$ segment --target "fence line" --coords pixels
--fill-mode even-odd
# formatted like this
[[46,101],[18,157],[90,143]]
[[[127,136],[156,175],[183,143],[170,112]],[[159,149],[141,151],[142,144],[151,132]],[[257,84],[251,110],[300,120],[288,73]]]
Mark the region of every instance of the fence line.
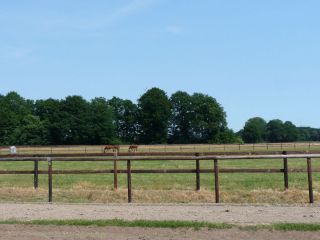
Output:
[[[306,150],[320,150],[320,142],[295,142],[293,143],[268,143],[246,144],[169,144],[147,145],[139,145],[139,151],[142,152],[187,152],[215,152],[219,151],[223,152],[234,151],[232,152],[241,151],[253,151],[251,152],[266,150],[266,151],[275,150],[297,150],[301,149]],[[102,153],[105,145],[55,145],[53,146],[17,146],[18,153],[41,153],[45,154],[64,153]],[[0,146],[0,154],[5,154],[9,152],[9,146]],[[125,145],[120,145],[120,152],[127,152],[130,145]]]
[[[312,172],[320,172],[320,169],[312,169],[312,158],[320,158],[320,154],[287,154],[287,152],[283,152],[283,154],[261,155],[237,155],[229,156],[207,155],[207,156],[197,153],[192,156],[188,155],[182,156],[167,156],[169,155],[150,156],[140,155],[136,153],[125,156],[118,156],[116,152],[113,156],[56,156],[58,157],[50,156],[25,157],[17,156],[0,156],[0,162],[11,161],[30,161],[34,162],[34,170],[21,170],[17,171],[11,170],[4,170],[0,171],[0,174],[34,174],[34,188],[38,188],[38,178],[39,174],[48,174],[48,201],[52,202],[53,197],[52,184],[52,179],[54,174],[98,174],[107,173],[114,174],[114,186],[116,191],[118,185],[117,174],[127,174],[128,202],[132,202],[132,174],[149,174],[153,173],[174,174],[185,173],[196,174],[196,190],[200,191],[200,173],[214,173],[214,178],[215,200],[218,204],[220,201],[219,186],[219,173],[283,173],[284,179],[284,189],[289,189],[288,178],[288,173],[293,172],[307,172],[308,180],[309,204],[314,202],[312,182]],[[251,169],[219,168],[219,161],[230,160],[246,160],[248,159],[282,159],[283,163],[283,168],[279,169],[272,168],[270,169]],[[131,161],[150,161],[153,160],[161,160],[165,161],[168,160],[172,161],[179,160],[194,160],[196,168],[194,169],[132,169],[131,165]],[[55,161],[75,161],[79,162],[84,161],[114,161],[113,169],[97,170],[54,170],[53,167]],[[288,159],[298,159],[296,158],[306,159],[307,166],[306,169],[288,169]],[[200,169],[200,161],[213,161],[213,169]],[[48,171],[38,170],[38,161],[46,161],[48,164]],[[127,162],[127,169],[117,169],[117,161],[123,161]]]

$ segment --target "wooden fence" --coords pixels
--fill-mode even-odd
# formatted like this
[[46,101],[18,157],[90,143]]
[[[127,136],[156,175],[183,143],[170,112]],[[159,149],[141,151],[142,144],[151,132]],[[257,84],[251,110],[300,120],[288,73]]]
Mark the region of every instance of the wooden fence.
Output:
[[[215,202],[220,203],[219,184],[219,173],[282,173],[284,178],[284,190],[289,188],[288,176],[289,172],[306,172],[308,177],[309,204],[314,202],[312,182],[312,172],[320,172],[320,169],[312,169],[312,159],[320,158],[320,154],[295,154],[284,152],[280,154],[246,155],[211,155],[200,153],[187,154],[177,153],[156,153],[147,155],[142,153],[130,153],[118,155],[117,152],[113,154],[99,155],[92,155],[88,154],[84,155],[70,155],[66,154],[50,155],[45,156],[41,155],[13,155],[0,156],[0,162],[9,161],[30,161],[34,162],[34,170],[21,170],[17,171],[7,170],[1,170],[0,174],[34,174],[34,188],[38,188],[38,178],[39,174],[48,174],[48,201],[53,202],[53,190],[52,179],[53,175],[58,174],[113,174],[114,178],[114,189],[118,189],[118,174],[127,174],[128,202],[132,203],[132,183],[131,178],[132,174],[177,174],[182,173],[195,174],[196,178],[195,190],[200,191],[200,173],[214,173]],[[279,159],[283,161],[283,168],[279,169],[275,168],[251,169],[247,168],[245,169],[241,168],[237,169],[231,168],[219,168],[219,161],[232,160],[238,161],[250,159]],[[195,169],[131,169],[131,161],[160,161],[179,161],[183,160],[190,161],[195,161]],[[85,170],[53,170],[53,163],[59,161],[74,161],[78,162],[89,161],[113,161],[113,169]],[[305,159],[306,163],[306,169],[288,169],[288,159],[295,159]],[[209,169],[200,168],[200,161],[213,161],[213,168]],[[39,170],[39,161],[46,161],[48,165],[48,170]],[[118,161],[126,161],[127,165],[126,169],[118,169]]]

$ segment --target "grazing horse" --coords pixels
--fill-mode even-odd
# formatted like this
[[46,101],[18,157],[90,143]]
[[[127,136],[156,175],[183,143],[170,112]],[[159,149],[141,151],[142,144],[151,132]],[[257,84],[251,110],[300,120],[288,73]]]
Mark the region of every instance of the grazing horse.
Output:
[[131,145],[130,144],[129,149],[128,151],[131,152],[137,152],[138,148],[138,145]]
[[104,148],[104,153],[106,153],[106,151],[112,150],[113,152],[117,151],[118,153],[120,150],[120,146],[118,145],[106,145]]

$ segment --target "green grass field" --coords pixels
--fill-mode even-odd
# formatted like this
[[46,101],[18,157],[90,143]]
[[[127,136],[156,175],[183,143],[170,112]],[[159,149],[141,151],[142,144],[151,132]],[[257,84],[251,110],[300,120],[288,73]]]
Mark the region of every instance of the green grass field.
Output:
[[[308,203],[308,196],[307,173],[289,173],[289,190],[284,192],[283,173],[220,173],[220,182],[221,202],[246,203]],[[201,192],[195,192],[195,174],[132,174],[133,202],[214,202],[214,177],[212,173],[202,173],[201,178]],[[53,201],[58,202],[91,202],[95,203],[116,202],[127,202],[126,174],[119,174],[119,190],[113,191],[113,174],[87,174],[77,175],[53,175]],[[0,175],[0,201],[39,201],[43,202],[47,201],[47,175],[39,175],[39,190],[33,190],[33,175]],[[281,158],[272,160],[247,160],[219,161],[219,168],[283,168]],[[131,169],[164,169],[195,168],[195,161],[134,161]],[[112,162],[53,162],[53,169],[65,170],[108,169],[112,169]],[[33,162],[0,162],[0,170],[33,170]],[[320,202],[320,174],[313,173],[315,202]],[[289,168],[306,168],[306,159],[289,159]],[[201,168],[213,168],[213,161],[201,161]],[[320,159],[314,159],[312,163],[314,168],[320,167]],[[40,162],[39,170],[47,170],[47,162]],[[120,162],[118,169],[126,169],[125,162]]]

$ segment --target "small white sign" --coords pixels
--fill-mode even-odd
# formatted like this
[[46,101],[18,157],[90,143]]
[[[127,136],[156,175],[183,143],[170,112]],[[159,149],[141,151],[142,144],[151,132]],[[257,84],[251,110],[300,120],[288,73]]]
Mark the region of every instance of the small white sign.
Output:
[[16,154],[17,152],[17,150],[15,146],[10,146],[10,148],[9,149],[11,154]]

